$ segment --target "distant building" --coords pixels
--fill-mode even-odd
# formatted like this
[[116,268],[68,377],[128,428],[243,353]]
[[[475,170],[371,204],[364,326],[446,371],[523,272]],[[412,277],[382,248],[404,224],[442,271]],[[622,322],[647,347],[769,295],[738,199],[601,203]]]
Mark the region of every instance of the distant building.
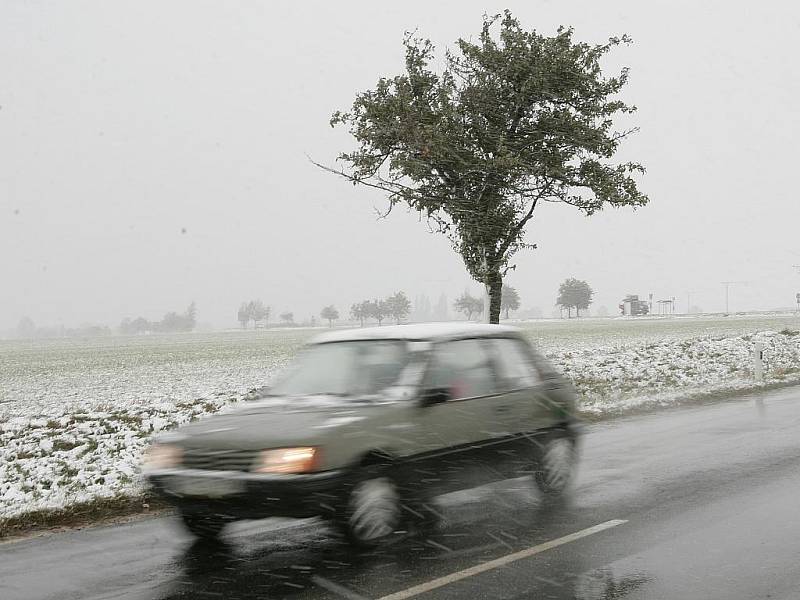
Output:
[[648,302],[639,299],[638,295],[632,295],[628,294],[619,306],[621,314],[630,316],[645,315],[650,312]]
[[675,298],[669,299],[657,300],[658,309],[658,313],[666,315],[670,314],[674,314],[675,304]]

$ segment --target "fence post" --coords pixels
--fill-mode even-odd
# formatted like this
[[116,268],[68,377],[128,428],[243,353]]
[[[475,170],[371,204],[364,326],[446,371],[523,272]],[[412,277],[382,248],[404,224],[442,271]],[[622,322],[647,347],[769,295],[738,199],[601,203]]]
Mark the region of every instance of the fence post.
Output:
[[753,368],[755,380],[759,382],[763,381],[763,342],[755,342],[754,348],[753,361]]

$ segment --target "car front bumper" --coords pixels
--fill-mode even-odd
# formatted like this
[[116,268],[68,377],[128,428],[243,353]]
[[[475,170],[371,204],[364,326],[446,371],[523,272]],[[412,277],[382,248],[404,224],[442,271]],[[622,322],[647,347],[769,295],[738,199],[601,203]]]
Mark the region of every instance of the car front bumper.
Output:
[[152,470],[145,473],[145,478],[158,495],[171,504],[186,512],[210,512],[234,518],[263,518],[275,516],[301,518],[333,514],[349,478],[340,470],[308,474],[286,475],[257,474],[237,471],[219,471],[175,468]]

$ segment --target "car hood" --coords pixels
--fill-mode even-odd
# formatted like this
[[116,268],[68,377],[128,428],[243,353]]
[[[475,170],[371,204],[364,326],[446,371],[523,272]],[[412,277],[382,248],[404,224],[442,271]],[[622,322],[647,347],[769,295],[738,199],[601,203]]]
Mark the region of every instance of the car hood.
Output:
[[377,411],[386,410],[387,402],[343,402],[340,398],[322,397],[304,397],[300,398],[268,398],[249,402],[230,413],[212,416],[187,425],[163,436],[163,441],[175,442],[185,447],[258,449],[296,445],[314,445],[322,443],[342,427],[355,424],[364,421]]

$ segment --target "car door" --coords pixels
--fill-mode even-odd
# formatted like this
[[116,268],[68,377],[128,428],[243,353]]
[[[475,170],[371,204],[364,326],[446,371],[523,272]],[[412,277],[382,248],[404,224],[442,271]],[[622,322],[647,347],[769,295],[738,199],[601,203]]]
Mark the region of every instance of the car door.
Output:
[[535,431],[549,423],[548,417],[551,412],[547,400],[547,390],[529,347],[524,340],[515,337],[491,338],[493,360],[497,369],[498,384],[503,394],[503,414],[497,417],[506,419],[504,422],[510,434],[518,434]]
[[446,400],[423,406],[419,409],[418,425],[424,434],[423,451],[419,457],[419,474],[429,486],[437,488],[437,492],[476,485],[495,478],[492,462],[482,459],[487,447],[508,433],[504,423],[498,424],[493,408],[498,405],[500,391],[490,350],[485,339],[461,339],[434,344],[428,369],[423,381],[423,391],[446,391]]
[[551,412],[547,400],[547,390],[528,345],[524,340],[513,337],[491,339],[493,358],[497,370],[499,387],[503,391],[502,400],[503,412],[495,415],[497,419],[503,419],[508,432],[507,441],[499,447],[495,458],[498,466],[509,478],[530,472],[532,451],[538,443],[537,431],[549,424],[548,416]]

